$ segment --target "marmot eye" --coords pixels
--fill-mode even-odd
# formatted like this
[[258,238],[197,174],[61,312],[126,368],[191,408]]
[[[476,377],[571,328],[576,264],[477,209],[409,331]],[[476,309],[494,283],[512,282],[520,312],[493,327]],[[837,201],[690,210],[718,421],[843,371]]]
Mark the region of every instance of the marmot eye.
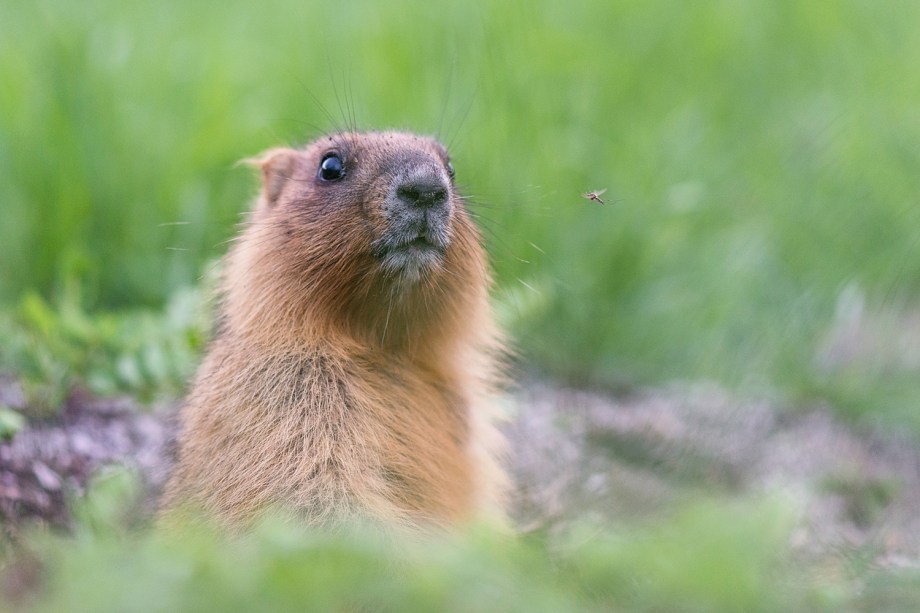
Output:
[[344,164],[338,153],[330,152],[325,155],[321,162],[318,174],[321,179],[325,181],[334,181],[342,178],[345,174],[345,169]]
[[446,167],[447,171],[450,178],[453,179],[455,176],[455,171],[453,166],[451,162],[447,160]]

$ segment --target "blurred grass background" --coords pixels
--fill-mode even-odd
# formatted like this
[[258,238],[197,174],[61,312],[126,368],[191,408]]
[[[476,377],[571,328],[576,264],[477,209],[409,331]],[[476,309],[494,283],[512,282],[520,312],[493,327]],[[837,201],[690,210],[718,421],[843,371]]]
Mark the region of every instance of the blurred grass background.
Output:
[[[440,135],[449,145],[492,249],[499,285],[498,300],[523,354],[542,371],[584,382],[615,385],[700,376],[759,389],[778,388],[797,397],[831,397],[842,407],[920,424],[904,406],[917,401],[917,359],[820,360],[821,349],[839,322],[841,296],[855,297],[862,316],[898,320],[915,312],[920,284],[920,104],[920,5],[911,1],[822,3],[712,1],[688,3],[515,1],[432,4],[229,2],[219,10],[205,2],[42,1],[0,6],[0,203],[0,298],[11,303],[31,289],[51,299],[76,280],[88,309],[162,305],[176,289],[196,284],[208,259],[220,255],[255,187],[251,174],[233,163],[278,143],[302,143],[355,117],[361,128],[396,126]],[[601,187],[613,204],[601,208],[578,195]]]
[[[439,135],[452,149],[455,167],[489,243],[497,276],[496,303],[529,369],[577,383],[615,387],[703,377],[749,392],[779,394],[792,405],[824,399],[840,411],[920,433],[920,319],[920,4],[909,0],[806,3],[789,0],[666,2],[631,0],[448,2],[203,2],[32,1],[0,3],[0,335],[0,366],[61,389],[80,377],[98,392],[127,389],[145,398],[179,394],[202,344],[201,278],[210,261],[221,254],[256,189],[254,177],[236,161],[278,144],[298,144],[356,119],[360,128],[398,127]],[[697,583],[650,595],[646,581],[614,565],[613,578],[556,577],[544,590],[571,608],[587,606],[568,591],[573,585],[636,610],[672,610]],[[774,584],[758,582],[738,603],[720,591],[719,571],[700,579],[702,609],[747,610],[746,602],[781,609]],[[649,572],[684,544],[617,543],[579,554],[601,566],[623,554]],[[85,583],[75,568],[102,569],[95,555],[124,559],[117,549],[71,553],[71,583],[51,596],[62,598]],[[687,531],[705,546],[720,535],[705,519]],[[733,569],[763,578],[769,566],[758,556]],[[753,523],[731,546],[745,552],[760,537]],[[697,560],[676,560],[673,581],[691,577]],[[600,207],[579,194],[603,187],[610,204]],[[220,586],[230,575],[185,569]],[[763,549],[773,555],[784,537],[777,536]],[[218,561],[227,553],[217,549],[201,559]],[[715,511],[716,526],[733,523]]]

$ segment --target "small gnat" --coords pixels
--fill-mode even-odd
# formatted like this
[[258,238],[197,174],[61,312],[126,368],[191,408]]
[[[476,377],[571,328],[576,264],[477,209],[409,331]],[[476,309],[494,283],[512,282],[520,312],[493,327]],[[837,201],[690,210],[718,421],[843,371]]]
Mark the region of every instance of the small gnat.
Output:
[[590,191],[582,194],[583,198],[596,202],[602,205],[607,204],[601,197],[607,190],[607,188],[598,190]]

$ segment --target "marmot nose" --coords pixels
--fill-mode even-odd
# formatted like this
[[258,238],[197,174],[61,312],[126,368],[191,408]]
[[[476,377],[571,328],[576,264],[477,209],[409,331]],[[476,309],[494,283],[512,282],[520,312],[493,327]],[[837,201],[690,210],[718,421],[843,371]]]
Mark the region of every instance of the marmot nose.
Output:
[[432,172],[417,173],[405,180],[396,187],[396,196],[409,207],[418,208],[431,208],[441,206],[446,203],[448,196],[447,186],[438,173]]

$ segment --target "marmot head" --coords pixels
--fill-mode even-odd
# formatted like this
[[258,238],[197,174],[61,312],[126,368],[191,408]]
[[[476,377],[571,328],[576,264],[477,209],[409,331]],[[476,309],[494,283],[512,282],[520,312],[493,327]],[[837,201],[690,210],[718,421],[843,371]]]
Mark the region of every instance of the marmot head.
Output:
[[254,161],[261,170],[262,188],[258,204],[231,257],[225,288],[234,310],[250,311],[237,305],[247,300],[260,308],[259,319],[288,316],[310,326],[335,325],[372,336],[396,339],[424,334],[424,328],[452,316],[474,294],[482,294],[488,282],[485,261],[478,234],[454,185],[453,168],[445,148],[433,139],[400,132],[343,133],[318,139],[303,149],[272,149]]

